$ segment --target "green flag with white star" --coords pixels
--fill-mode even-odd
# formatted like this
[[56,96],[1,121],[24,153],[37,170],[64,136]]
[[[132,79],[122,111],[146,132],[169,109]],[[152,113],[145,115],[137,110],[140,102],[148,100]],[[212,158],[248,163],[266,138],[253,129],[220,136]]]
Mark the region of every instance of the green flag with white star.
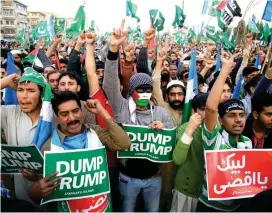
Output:
[[19,43],[23,43],[23,42],[25,38],[25,28],[24,28],[20,30],[17,36],[17,41],[21,42]]
[[259,23],[258,21],[256,25],[259,31],[259,33],[257,35],[257,39],[260,40],[264,40],[263,34],[264,26],[262,22],[263,21],[259,21]]
[[229,41],[228,37],[227,32],[224,32],[224,33],[221,40],[223,46],[225,50],[232,52],[236,51],[235,50],[235,43],[233,41]]
[[183,27],[186,16],[185,16],[183,11],[180,7],[176,5],[175,8],[176,6],[176,11],[174,23],[173,21],[172,25],[173,27],[177,27],[181,28]]
[[193,28],[190,28],[187,35],[188,42],[193,43],[191,42],[195,42],[194,41],[196,34]]
[[126,15],[136,19],[138,23],[140,22],[140,18],[136,15],[137,9],[137,5],[133,3],[129,0],[128,2],[127,0],[127,13]]
[[266,41],[267,43],[268,39],[268,38],[270,34],[270,29],[268,23],[266,23],[264,27],[263,32],[264,41]]
[[54,21],[54,26],[55,34],[62,33],[65,31],[65,18],[56,18],[55,16]]
[[95,32],[95,21],[94,20],[92,21],[91,22],[89,29],[90,32]]
[[215,42],[216,44],[220,44],[220,36],[218,32],[218,30],[217,32],[214,26],[207,26],[205,30],[205,36],[209,39]]
[[40,21],[42,22],[38,23],[32,31],[32,38],[35,42],[36,41],[40,38],[42,38],[45,42],[49,42],[50,40],[50,35],[48,30],[47,23],[46,21]]
[[182,37],[181,32],[177,32],[176,35],[176,40],[179,45],[184,45],[184,39],[182,39]]
[[72,23],[69,29],[66,30],[68,31],[66,31],[68,35],[77,36],[85,29],[85,17],[84,6],[80,6]]
[[250,20],[247,27],[249,32],[257,34],[259,33],[259,30],[256,25],[252,20]]
[[155,9],[153,9],[149,11],[151,21],[152,21],[153,26],[156,31],[158,31],[158,32],[163,30],[164,28],[164,24],[165,20],[162,14],[159,10]]

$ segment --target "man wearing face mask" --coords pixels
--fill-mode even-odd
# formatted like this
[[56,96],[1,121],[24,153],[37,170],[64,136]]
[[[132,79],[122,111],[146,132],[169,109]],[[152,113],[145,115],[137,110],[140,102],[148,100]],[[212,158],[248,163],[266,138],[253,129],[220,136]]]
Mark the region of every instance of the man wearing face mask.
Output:
[[[105,72],[103,84],[103,88],[108,98],[113,110],[117,122],[125,124],[130,124],[147,126],[158,129],[174,127],[165,109],[157,106],[154,106],[150,100],[152,94],[153,86],[152,78],[148,75],[144,73],[138,73],[133,75],[130,80],[129,87],[129,95],[127,100],[123,98],[118,85],[118,51],[120,46],[127,38],[127,32],[124,31],[124,19],[121,28],[113,32],[110,39],[110,45],[105,67]],[[120,163],[120,177],[121,211],[126,212],[133,212],[135,203],[138,195],[141,192],[143,196],[146,211],[152,212],[159,210],[159,206],[161,186],[161,173],[158,164],[145,159],[123,159]]]

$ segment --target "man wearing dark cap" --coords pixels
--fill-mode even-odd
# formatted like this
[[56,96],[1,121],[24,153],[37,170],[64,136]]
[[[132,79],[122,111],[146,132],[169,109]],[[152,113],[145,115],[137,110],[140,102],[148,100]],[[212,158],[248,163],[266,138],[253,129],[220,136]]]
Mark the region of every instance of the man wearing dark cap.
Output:
[[[120,46],[127,38],[126,32],[123,31],[124,22],[123,21],[121,28],[113,32],[110,41],[110,45],[105,67],[106,70],[104,75],[103,88],[108,98],[113,110],[117,122],[125,124],[130,124],[148,126],[151,128],[159,129],[164,128],[172,128],[174,127],[167,112],[162,107],[154,106],[150,100],[152,94],[153,86],[152,78],[148,74],[142,73],[135,74],[131,77],[129,87],[129,95],[127,100],[123,98],[118,85],[118,50]],[[140,192],[143,196],[146,211],[153,212],[159,211],[159,206],[161,186],[161,174],[158,164],[145,159],[123,159],[120,163],[120,177],[121,211],[128,212],[133,212],[136,200]]]
[[256,68],[252,66],[248,66],[244,68],[242,73],[244,82],[243,83],[243,84],[241,88],[240,95],[240,99],[241,99],[245,98],[246,94],[245,88],[244,88],[246,83],[252,78],[258,74],[259,74],[259,72],[258,68]]
[[103,62],[102,61],[98,61],[97,63],[96,61],[96,74],[97,74],[100,86],[101,87],[102,87],[104,74],[104,70],[105,66]]
[[[232,70],[233,56],[222,50],[221,62],[222,60],[222,68],[218,77],[208,97],[205,110],[205,119],[202,130],[202,134],[204,150],[215,150],[238,149],[252,149],[252,143],[250,139],[242,135],[242,132],[245,127],[246,117],[244,106],[240,100],[232,99],[227,100],[221,103],[220,102],[221,95],[223,91],[224,83]],[[200,212],[213,211],[234,211],[240,206],[235,203],[235,200],[214,200],[212,201],[208,200],[206,171],[204,169],[204,180],[202,188],[202,192],[200,196],[196,211]],[[220,129],[217,123],[217,118],[219,112],[219,121],[222,128]]]

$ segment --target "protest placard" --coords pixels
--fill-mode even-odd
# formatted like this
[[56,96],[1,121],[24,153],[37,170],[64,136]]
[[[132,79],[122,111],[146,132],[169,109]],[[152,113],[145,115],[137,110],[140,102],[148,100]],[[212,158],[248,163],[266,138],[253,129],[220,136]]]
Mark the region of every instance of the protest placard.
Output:
[[1,144],[1,174],[11,174],[20,173],[20,170],[26,169],[27,170],[36,173],[41,174],[43,170],[42,168],[43,164],[43,158],[40,152],[35,145],[19,146],[14,146],[3,144]]
[[253,197],[255,195],[263,191],[268,189],[272,189],[272,150],[266,149],[261,149],[259,150],[255,149],[253,150],[222,150],[206,151],[205,154],[206,170],[207,178],[208,196],[209,200],[227,200],[232,199]]
[[56,176],[61,176],[60,185],[57,189],[48,196],[43,198],[41,203],[43,204],[54,201],[74,200],[75,199],[86,198],[109,193],[110,188],[107,161],[105,147],[101,147],[96,149],[88,149],[68,150],[61,152],[54,152],[46,151],[44,157],[44,176],[48,176],[48,175],[56,171],[60,172]]
[[162,163],[172,161],[172,157],[173,149],[175,145],[176,141],[176,128],[172,129],[163,129],[159,131],[154,129],[151,129],[146,126],[127,125],[123,125],[125,130],[129,136],[131,141],[131,147],[126,150],[122,151],[118,151],[118,158],[142,158],[147,159],[154,162],[158,162]]

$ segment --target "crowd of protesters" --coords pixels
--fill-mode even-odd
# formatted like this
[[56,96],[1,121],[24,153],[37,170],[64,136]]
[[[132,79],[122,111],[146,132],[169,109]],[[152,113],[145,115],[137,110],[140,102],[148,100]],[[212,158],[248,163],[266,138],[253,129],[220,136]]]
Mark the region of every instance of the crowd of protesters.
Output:
[[[32,44],[26,49],[20,49],[20,42],[1,42],[1,114],[2,142],[10,145],[19,146],[30,144],[36,132],[47,82],[50,86],[53,94],[51,102],[54,113],[52,134],[58,134],[64,150],[81,149],[86,148],[86,142],[74,143],[69,138],[90,130],[107,149],[107,159],[110,179],[112,210],[125,212],[142,211],[154,212],[161,211],[167,212],[244,211],[271,211],[272,191],[268,190],[252,198],[232,200],[209,200],[207,194],[207,184],[204,153],[207,150],[246,149],[272,149],[272,68],[266,56],[270,50],[268,44],[262,46],[256,43],[252,34],[245,35],[244,44],[236,46],[235,52],[230,53],[222,47],[220,57],[221,64],[220,71],[216,71],[217,46],[211,41],[181,46],[173,39],[167,37],[157,43],[157,49],[151,49],[149,44],[155,38],[155,31],[151,28],[145,32],[143,44],[128,43],[123,21],[121,27],[113,32],[106,41],[98,45],[95,34],[85,31],[80,34],[76,41],[71,40],[64,42],[61,35],[56,35],[51,44],[46,46],[41,39],[36,45]],[[1,185],[2,211],[57,211],[56,205],[40,205],[40,200],[50,194],[58,185],[59,178],[52,179],[22,169],[21,174],[2,175]],[[161,164],[144,159],[117,159],[116,151],[125,150],[132,144],[121,124],[140,125],[159,130],[177,127],[177,138],[172,162]],[[195,49],[197,53],[196,60],[196,67],[198,83],[197,94],[193,98],[191,104],[193,112],[188,122],[182,124],[188,84],[192,53]],[[52,64],[41,68],[24,62],[24,58],[38,46],[43,50]],[[6,87],[16,90],[18,105],[9,105],[5,103]],[[7,57],[8,51],[12,54],[18,74],[7,75],[8,64]],[[238,84],[240,74],[244,80],[241,86],[240,97],[234,98],[234,87]],[[41,152],[52,150],[51,136],[41,148]],[[260,54],[260,67],[254,66],[258,54]],[[34,72],[38,74],[36,78],[28,77]],[[272,164],[267,170],[272,169]]]

